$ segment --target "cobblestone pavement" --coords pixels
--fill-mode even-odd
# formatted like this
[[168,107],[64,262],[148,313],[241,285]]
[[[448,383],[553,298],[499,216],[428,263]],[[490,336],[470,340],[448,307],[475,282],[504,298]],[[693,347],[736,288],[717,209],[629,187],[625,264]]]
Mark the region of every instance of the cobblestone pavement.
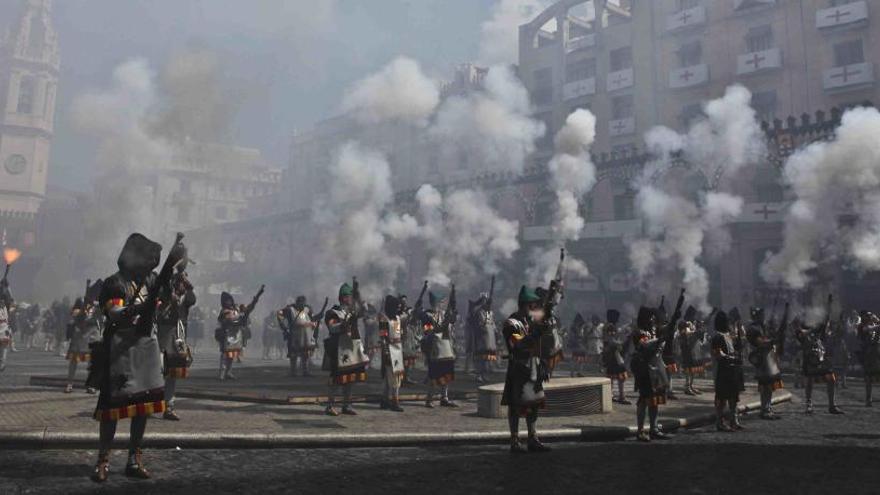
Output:
[[[381,411],[376,403],[356,404],[358,416],[326,417],[322,406],[313,404],[283,405],[200,399],[177,398],[176,409],[184,421],[172,422],[157,419],[150,422],[148,431],[171,433],[177,432],[276,433],[416,432],[504,431],[507,427],[506,420],[481,418],[476,415],[477,400],[459,400],[460,409],[425,408],[422,401],[405,402],[403,414]],[[96,432],[96,424],[91,418],[97,398],[80,389],[65,395],[61,389],[18,385],[27,381],[19,378],[4,376],[9,386],[0,381],[0,430],[8,430],[44,428],[49,431]],[[325,378],[285,378],[283,364],[267,365],[261,361],[246,361],[240,368],[239,379],[229,386],[242,390],[265,390],[269,380],[274,388],[285,382],[286,393],[302,396],[311,393],[326,393]],[[634,424],[635,407],[614,404],[614,413],[579,417],[546,418],[541,422],[545,428],[591,426],[626,426]],[[65,364],[62,359],[39,353],[33,356],[27,353],[31,358],[6,371],[11,375],[34,373],[57,376]],[[663,408],[663,417],[678,418],[711,411],[711,392],[697,397],[684,396]],[[461,390],[474,391],[476,387],[471,377],[462,376]],[[206,383],[209,379],[203,376],[205,363],[201,363],[200,378],[181,382]],[[755,391],[751,388],[743,399],[756,400]],[[375,383],[355,386],[355,394],[361,388],[378,387]],[[627,394],[634,403],[636,396],[628,385]],[[712,388],[707,380],[697,384],[707,389]],[[84,376],[86,370],[80,370],[79,379]],[[209,383],[218,384],[219,380],[214,379]]]
[[820,413],[809,417],[802,414],[802,405],[794,403],[780,407],[785,419],[770,423],[746,416],[747,431],[733,434],[717,433],[710,428],[682,432],[672,440],[645,445],[634,442],[556,444],[552,453],[511,457],[502,446],[370,449],[254,450],[147,450],[144,460],[155,476],[149,481],[130,481],[121,474],[125,453],[114,453],[110,481],[99,489],[87,478],[94,460],[94,451],[0,451],[0,494],[11,493],[73,494],[78,493],[271,493],[326,494],[415,493],[429,495],[459,493],[555,493],[782,494],[877,493],[880,482],[877,411],[851,405],[843,418]]
[[[861,381],[853,381],[849,389],[841,392],[840,402],[848,414],[842,418],[826,414],[824,388],[815,389],[816,415],[803,415],[802,390],[793,390],[794,402],[779,407],[785,419],[769,423],[747,414],[745,432],[725,435],[708,428],[683,431],[672,441],[644,445],[633,442],[555,444],[552,454],[511,457],[502,446],[478,446],[366,449],[189,450],[148,450],[145,458],[155,478],[140,482],[128,480],[121,474],[125,453],[114,453],[111,481],[98,491],[105,493],[348,493],[402,492],[423,494],[496,492],[515,493],[554,491],[564,493],[643,493],[650,488],[659,493],[715,494],[720,493],[880,493],[880,473],[877,469],[880,409],[863,407]],[[475,403],[466,401],[460,410],[428,410],[413,402],[402,415],[379,411],[375,404],[363,404],[355,418],[326,418],[316,404],[299,406],[183,399],[178,404],[184,422],[150,421],[147,433],[223,429],[238,432],[416,431],[504,430],[506,421],[474,417]],[[84,393],[64,394],[58,389],[25,386],[29,373],[58,374],[65,368],[63,359],[38,353],[17,353],[0,380],[0,428],[44,427],[70,431],[96,431],[96,424],[89,418],[95,398]],[[0,449],[0,493],[94,493],[98,488],[88,480],[95,451],[8,451]],[[634,408],[615,405],[614,414],[577,418],[541,418],[538,427],[634,424]],[[673,402],[661,411],[668,417],[709,411],[710,393],[700,397]]]

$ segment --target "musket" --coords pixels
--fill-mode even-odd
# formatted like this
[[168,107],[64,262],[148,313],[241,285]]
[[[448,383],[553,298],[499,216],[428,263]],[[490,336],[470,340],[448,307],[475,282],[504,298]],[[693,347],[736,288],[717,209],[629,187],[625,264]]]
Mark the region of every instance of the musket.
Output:
[[250,315],[254,310],[265,290],[265,285],[261,285],[261,286],[249,305],[245,307],[242,317],[242,321],[246,321],[249,319]]
[[160,292],[164,287],[168,285],[173,274],[174,266],[177,262],[174,255],[175,248],[179,245],[184,237],[184,234],[177,232],[176,239],[169,252],[154,285],[148,293],[143,304],[143,309],[140,313],[136,328],[137,333],[143,335],[147,335],[151,332]]
[[442,333],[444,338],[449,338],[449,333],[450,327],[457,317],[456,289],[454,284],[452,284],[448,302],[445,310]]
[[428,288],[428,281],[426,280],[423,285],[421,289],[420,293],[416,301],[414,308],[417,311],[421,311],[423,307],[423,300]]
[[490,288],[488,296],[488,299],[486,303],[486,308],[487,310],[491,310],[493,303],[494,292],[495,286],[495,276],[494,274],[491,278],[490,284]]
[[325,296],[325,300],[321,309],[320,312],[311,319],[313,323],[317,323],[313,331],[313,337],[316,342],[319,334],[320,326],[320,322],[324,319],[325,312],[329,302],[329,298]]

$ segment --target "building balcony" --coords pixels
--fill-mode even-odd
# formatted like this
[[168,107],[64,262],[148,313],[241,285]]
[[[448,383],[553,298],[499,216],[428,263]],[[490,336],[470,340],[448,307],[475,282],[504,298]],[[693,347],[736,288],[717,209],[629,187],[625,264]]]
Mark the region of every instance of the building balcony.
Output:
[[607,75],[606,87],[608,92],[610,92],[632,87],[634,83],[634,73],[632,68],[628,68],[619,71],[611,72]]
[[672,89],[679,89],[698,86],[709,82],[709,67],[706,63],[697,65],[676,69],[669,72],[669,87]]
[[782,67],[782,56],[780,48],[771,48],[771,49],[755,52],[739,55],[737,59],[737,75],[743,75],[752,74],[774,69],[778,69]]
[[777,5],[777,0],[736,0],[734,4],[734,11],[745,11],[753,9],[758,9],[762,7],[771,7]]
[[692,8],[683,10],[672,14],[667,15],[666,24],[667,32],[674,32],[698,26],[705,24],[707,17],[706,8],[703,6],[697,6]]
[[577,51],[595,47],[597,43],[597,38],[595,33],[592,33],[570,39],[566,44],[566,53],[571,53]]
[[635,133],[635,117],[628,117],[625,118],[608,121],[608,128],[609,136],[616,137],[630,135]]
[[843,91],[860,88],[874,84],[875,80],[873,63],[859,63],[830,69],[823,71],[823,88],[827,91]]
[[596,80],[594,77],[568,83],[563,86],[563,100],[569,100],[574,99],[595,94],[596,90]]
[[868,6],[866,1],[857,1],[854,2],[816,11],[816,24],[817,28],[822,29],[849,27],[854,27],[868,23]]

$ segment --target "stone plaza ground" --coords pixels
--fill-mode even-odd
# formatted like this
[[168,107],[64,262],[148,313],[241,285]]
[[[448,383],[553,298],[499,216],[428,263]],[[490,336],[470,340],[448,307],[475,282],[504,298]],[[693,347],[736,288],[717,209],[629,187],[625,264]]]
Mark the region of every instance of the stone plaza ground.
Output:
[[[114,455],[110,482],[99,489],[107,493],[344,493],[351,490],[360,493],[410,492],[415,493],[521,493],[550,490],[563,493],[642,492],[649,488],[658,493],[879,493],[880,487],[877,466],[880,413],[861,404],[862,382],[854,381],[841,394],[841,404],[848,414],[840,418],[824,413],[824,389],[816,388],[817,414],[803,415],[802,391],[789,389],[794,398],[778,407],[785,419],[773,422],[758,420],[755,414],[745,415],[746,432],[732,434],[716,433],[711,426],[679,430],[673,440],[644,445],[618,434],[603,442],[553,442],[553,453],[512,458],[498,442],[455,445],[432,443],[402,447],[353,448],[201,449],[156,448],[145,453],[155,478],[144,482],[129,481],[120,473],[125,461],[122,451]],[[198,384],[237,400],[182,397],[177,405],[183,421],[150,420],[147,435],[255,433],[358,436],[399,432],[504,432],[506,420],[477,418],[473,379],[462,373],[456,389],[461,409],[425,409],[420,401],[406,402],[404,414],[381,411],[374,402],[358,403],[358,417],[325,417],[319,404],[291,403],[289,398],[324,394],[324,378],[288,378],[284,362],[247,359],[239,368],[239,381],[219,383],[213,375],[214,354],[206,352],[198,360],[191,386]],[[0,434],[39,430],[94,435],[97,426],[90,416],[96,399],[80,390],[65,395],[58,387],[33,386],[31,376],[60,376],[67,367],[61,358],[40,352],[13,353],[8,370],[0,377]],[[6,450],[0,444],[0,493],[92,493],[98,488],[87,479],[96,454],[87,448]],[[634,425],[634,406],[615,405],[614,413],[593,416],[541,418],[540,430],[579,428],[589,431],[623,431]],[[674,401],[661,410],[667,421],[704,416],[711,411],[711,394]],[[261,402],[247,402],[238,395],[256,390],[268,397]],[[366,400],[378,382],[361,385]],[[425,389],[416,386],[404,391],[417,398]],[[749,387],[744,402],[754,401],[756,391]],[[706,390],[709,382],[698,382]]]

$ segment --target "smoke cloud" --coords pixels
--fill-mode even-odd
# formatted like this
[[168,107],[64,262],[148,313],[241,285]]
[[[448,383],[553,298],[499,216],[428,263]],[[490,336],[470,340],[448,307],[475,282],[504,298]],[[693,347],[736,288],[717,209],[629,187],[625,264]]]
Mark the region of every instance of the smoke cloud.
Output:
[[[595,138],[596,117],[588,110],[578,109],[567,117],[565,125],[559,130],[554,140],[556,153],[548,164],[551,184],[556,193],[557,201],[552,228],[554,245],[544,250],[537,248],[530,254],[530,264],[525,276],[530,283],[541,284],[546,283],[554,277],[558,264],[558,245],[565,246],[568,241],[578,241],[586,220],[581,216],[579,208],[579,199],[592,188],[596,180],[596,171],[589,154],[589,150]],[[568,271],[580,276],[588,276],[589,272],[586,263],[568,254],[566,258],[565,267]]]
[[395,120],[424,125],[439,103],[440,95],[436,83],[423,73],[417,61],[404,57],[398,57],[378,72],[356,83],[346,94],[342,106],[344,111],[353,112],[359,121],[369,124]]
[[[751,94],[742,86],[730,86],[721,98],[706,103],[703,107],[704,117],[692,124],[685,134],[680,134],[669,128],[659,127],[650,130],[645,137],[647,148],[658,158],[647,165],[635,183],[637,189],[636,204],[646,225],[647,238],[638,239],[629,246],[630,263],[640,280],[657,279],[667,266],[675,266],[681,274],[681,282],[700,309],[708,310],[709,277],[703,265],[707,239],[712,241],[712,254],[717,257],[727,249],[725,225],[740,215],[744,202],[741,197],[719,190],[723,179],[763,156],[764,148],[763,136],[750,104]],[[682,158],[687,167],[683,177],[668,178],[678,157]],[[693,178],[702,184],[694,185]]]
[[473,166],[468,168],[487,171],[522,173],[526,157],[535,150],[535,141],[544,135],[545,127],[543,123],[530,118],[531,110],[528,93],[509,67],[497,66],[489,69],[485,82],[485,90],[472,93],[466,96],[454,96],[447,99],[440,105],[433,124],[428,133],[440,147],[443,162],[454,163],[466,158]]
[[480,62],[485,65],[512,64],[518,62],[518,27],[529,22],[551,2],[536,0],[499,0],[494,6],[491,18],[483,23],[481,27]]
[[[789,158],[784,167],[784,178],[796,197],[785,218],[784,241],[781,251],[769,257],[761,267],[761,275],[768,283],[784,283],[792,289],[803,289],[811,280],[810,271],[826,260],[838,259],[858,270],[880,270],[880,187],[880,142],[877,138],[880,127],[880,112],[872,108],[856,108],[846,112],[833,140],[814,143],[798,151]],[[841,222],[840,212],[847,212],[852,221]]]
[[454,282],[465,287],[475,283],[480,276],[498,273],[501,261],[510,259],[519,248],[517,222],[504,219],[497,215],[482,192],[465,189],[451,192],[445,197],[431,185],[425,184],[418,191],[416,197],[423,223],[422,236],[426,243],[426,248],[430,255],[427,278],[431,283],[447,286]]

